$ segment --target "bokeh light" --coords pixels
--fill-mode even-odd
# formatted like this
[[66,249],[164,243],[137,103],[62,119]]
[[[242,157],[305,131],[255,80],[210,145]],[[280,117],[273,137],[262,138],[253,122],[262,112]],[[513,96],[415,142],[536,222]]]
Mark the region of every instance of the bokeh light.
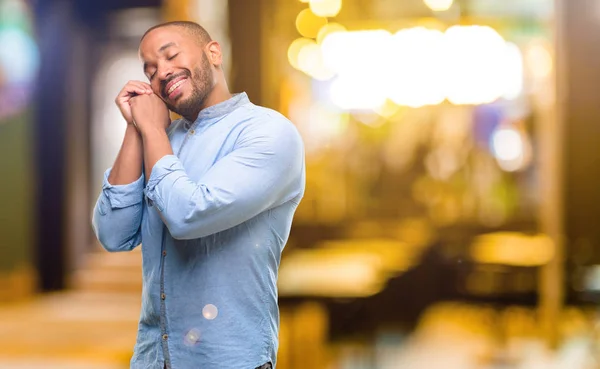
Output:
[[519,48],[516,44],[507,41],[505,51],[505,63],[503,69],[505,80],[505,84],[503,88],[504,93],[503,93],[502,97],[508,100],[513,100],[519,97],[523,91],[524,75],[524,63],[522,54]]
[[519,133],[515,130],[508,128],[502,128],[495,131],[492,137],[494,154],[498,159],[505,160],[514,160],[522,156],[523,152],[523,145]]
[[318,32],[316,40],[318,44],[322,44],[323,40],[329,35],[336,32],[343,32],[347,31],[346,27],[338,23],[332,22],[330,22],[323,26]]
[[453,4],[453,0],[424,0],[424,2],[431,10],[436,11],[445,11],[449,9]]
[[184,339],[184,345],[188,346],[189,347],[196,345],[200,340],[200,330],[196,328],[192,328],[185,334]]
[[309,2],[310,8],[314,14],[323,17],[334,17],[338,15],[342,8],[342,0],[310,0]]
[[377,80],[368,78],[368,76],[356,76],[352,77],[340,77],[333,81],[330,88],[331,99],[334,104],[339,107],[346,110],[371,110],[379,108],[385,103],[387,98],[385,91],[381,88],[381,84]]
[[298,38],[291,43],[288,50],[287,54],[289,63],[295,68],[301,70],[299,63],[299,55],[303,47],[310,44],[314,43],[314,40],[307,38]]
[[[389,42],[391,38],[391,33],[385,30],[367,30],[369,31],[337,32],[328,35],[322,42],[323,54],[325,65],[338,74],[351,75],[358,74],[365,77],[374,78],[386,78],[386,72],[385,63],[388,52]],[[372,67],[377,64],[377,68]]]
[[440,83],[444,78],[446,71],[441,67],[440,62],[443,58],[443,48],[444,34],[439,31],[418,27],[399,31],[393,37],[390,47],[389,68],[390,74],[388,82],[388,95],[391,100],[400,105],[415,107],[439,104],[445,100],[445,92]]
[[492,152],[497,161],[499,166],[504,170],[510,172],[520,170],[527,166],[531,159],[531,149],[526,135],[515,128],[510,126],[500,126],[492,133],[491,140],[491,144]]
[[314,42],[305,44],[300,51],[298,57],[298,64],[300,69],[310,76],[317,80],[325,81],[334,77],[335,73],[325,66],[323,59],[321,47]]
[[506,78],[505,68],[506,52],[506,44],[502,37],[492,28],[485,26],[453,26],[446,31],[445,49],[446,48],[444,61],[447,70],[446,77],[446,87],[449,100],[455,104],[473,104],[493,102],[504,94],[504,89]]
[[[388,99],[401,106],[418,107],[441,104],[446,99],[457,105],[471,105],[486,104],[502,98],[512,100],[518,98],[523,92],[524,76],[523,57],[517,44],[507,42],[492,28],[485,26],[452,26],[444,33],[438,30],[418,27],[401,30],[392,36],[387,30],[346,31],[335,24],[329,31],[327,25],[320,31],[322,39],[318,39],[315,46],[312,41],[295,41],[290,48],[288,55],[293,66],[298,64],[296,52],[306,46],[303,65],[296,67],[316,79],[326,80],[338,75],[331,89],[333,103],[344,109],[373,109]],[[371,94],[365,94],[364,89],[370,90]]]
[[532,42],[532,44],[526,49],[525,56],[526,63],[528,70],[534,77],[534,78],[541,79],[548,77],[551,73],[553,69],[553,59],[548,46],[541,42]]
[[546,264],[551,260],[555,252],[555,245],[552,240],[546,235],[535,235],[531,236],[513,232],[499,232],[497,233],[485,234],[478,237],[471,246],[471,253],[474,259],[482,263],[502,264],[520,266],[537,266]]
[[0,30],[0,67],[5,77],[5,83],[16,84],[31,83],[35,77],[39,66],[39,54],[37,46],[33,40],[27,33],[20,29],[14,28]]
[[214,320],[218,315],[218,310],[216,306],[212,304],[208,304],[206,305],[205,305],[202,311],[202,313],[205,319],[210,320]]
[[299,33],[303,36],[309,38],[316,38],[320,29],[327,23],[327,19],[319,16],[315,14],[309,9],[303,9],[298,15],[296,19],[296,27]]
[[39,51],[36,43],[30,34],[33,29],[28,7],[25,2],[18,0],[0,0],[0,119],[18,113],[28,106],[31,99],[33,84],[38,72],[39,64]]

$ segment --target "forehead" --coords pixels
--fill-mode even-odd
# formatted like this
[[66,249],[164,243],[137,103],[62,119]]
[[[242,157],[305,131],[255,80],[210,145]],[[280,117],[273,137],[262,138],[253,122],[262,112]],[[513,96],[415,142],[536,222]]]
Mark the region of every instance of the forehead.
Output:
[[166,45],[170,44],[174,44],[175,47],[185,47],[190,46],[191,37],[189,36],[188,32],[180,27],[168,26],[152,30],[146,35],[140,44],[139,50],[141,58],[145,60],[161,53],[161,48]]

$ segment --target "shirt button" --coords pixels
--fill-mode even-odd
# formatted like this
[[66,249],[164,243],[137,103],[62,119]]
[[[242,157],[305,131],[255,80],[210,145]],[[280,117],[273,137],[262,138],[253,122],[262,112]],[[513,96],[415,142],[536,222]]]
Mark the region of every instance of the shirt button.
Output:
[[164,250],[162,253],[163,256],[166,256],[167,254],[166,250],[165,252]]
[[163,334],[162,339],[166,341],[168,339],[168,335],[167,334]]
[[163,292],[161,295],[161,299],[164,300],[166,299],[166,296]]
[[195,134],[195,130],[193,129],[191,130],[190,131],[190,135],[194,135]]

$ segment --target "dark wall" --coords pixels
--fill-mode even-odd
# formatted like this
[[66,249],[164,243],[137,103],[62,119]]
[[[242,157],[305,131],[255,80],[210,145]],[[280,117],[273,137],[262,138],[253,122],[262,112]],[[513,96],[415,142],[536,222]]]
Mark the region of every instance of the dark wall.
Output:
[[559,102],[563,116],[565,139],[564,145],[565,151],[564,181],[565,185],[565,222],[567,238],[567,260],[590,264],[600,263],[600,150],[598,142],[600,137],[600,74],[597,69],[600,64],[600,44],[597,36],[600,32],[600,22],[598,22],[597,2],[592,0],[567,1],[563,0],[557,12],[559,19],[559,76]]
[[262,42],[261,28],[263,23],[259,20],[266,15],[267,8],[266,4],[267,0],[229,0],[229,33],[231,44],[231,57],[232,63],[230,80],[229,82],[231,90],[237,92],[245,91],[253,103],[261,105],[265,103],[262,100],[262,58],[261,54],[263,49]]

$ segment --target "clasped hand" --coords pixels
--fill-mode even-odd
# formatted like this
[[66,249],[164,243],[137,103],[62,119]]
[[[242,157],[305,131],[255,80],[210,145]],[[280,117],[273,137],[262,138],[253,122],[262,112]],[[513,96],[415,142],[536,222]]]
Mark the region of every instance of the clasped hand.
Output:
[[130,98],[129,101],[133,122],[141,134],[149,130],[165,130],[171,123],[168,109],[164,102],[160,97],[153,93],[148,94],[140,94]]

